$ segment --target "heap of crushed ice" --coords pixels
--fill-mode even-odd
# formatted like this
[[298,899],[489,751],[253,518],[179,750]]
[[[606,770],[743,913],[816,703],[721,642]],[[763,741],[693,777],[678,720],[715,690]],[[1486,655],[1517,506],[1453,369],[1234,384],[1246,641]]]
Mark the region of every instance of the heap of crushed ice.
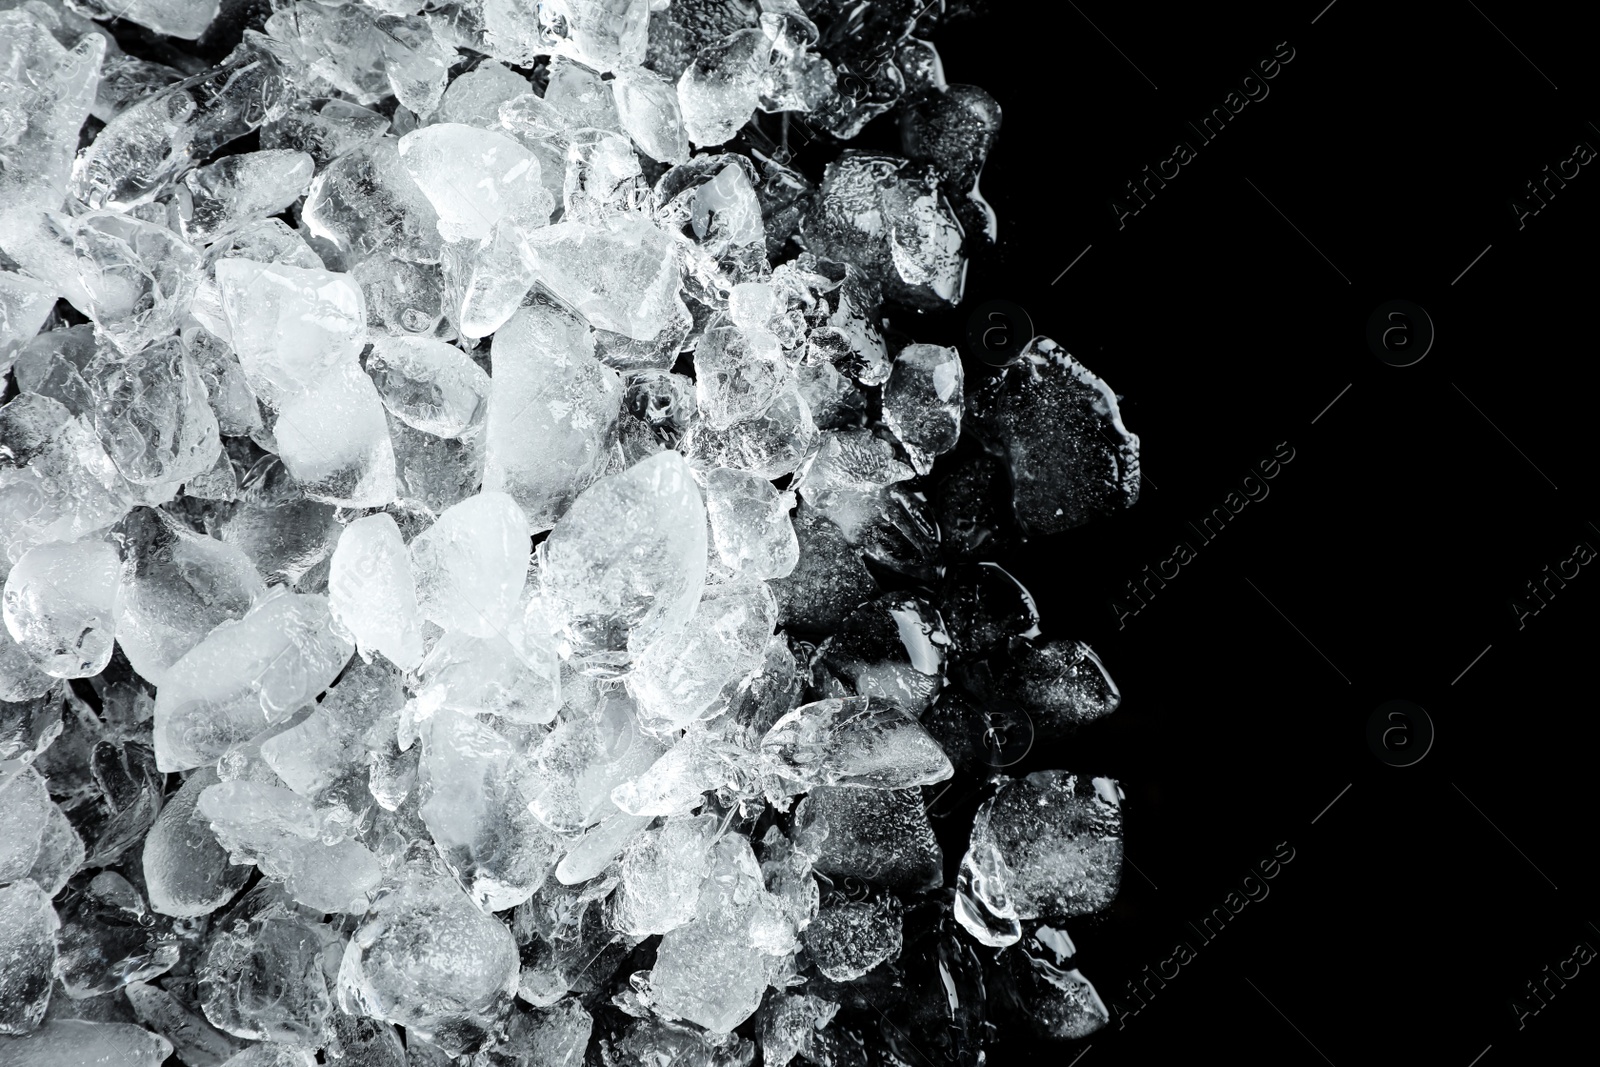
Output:
[[[1042,637],[1028,593],[986,557],[1015,537],[1060,532],[1134,501],[1138,450],[1106,385],[1043,337],[1000,372],[967,383],[959,354],[893,328],[961,300],[968,249],[996,232],[976,185],[1000,112],[981,88],[946,84],[928,32],[957,5],[833,0],[276,0],[269,6],[188,0],[0,0],[0,576],[0,1062],[44,1067],[493,1065],[981,1063],[998,1024],[1024,1018],[1048,1037],[1081,1037],[1106,1019],[1063,925],[1105,908],[1118,889],[1122,844],[1117,783],[1053,769],[1013,778],[1019,733],[1053,739],[1115,709],[1118,691],[1087,645]],[[818,176],[790,166],[796,141],[844,141],[894,112],[904,155],[844,151]],[[953,784],[986,790],[959,864],[940,847],[928,806]]]

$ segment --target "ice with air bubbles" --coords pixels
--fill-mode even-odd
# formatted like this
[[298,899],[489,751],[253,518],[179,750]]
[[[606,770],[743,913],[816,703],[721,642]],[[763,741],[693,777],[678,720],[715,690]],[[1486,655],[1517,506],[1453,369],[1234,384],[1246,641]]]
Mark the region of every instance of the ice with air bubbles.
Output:
[[1047,629],[1026,589],[991,560],[1030,537],[1058,534],[1135,502],[1139,451],[1110,387],[1047,337],[996,369],[947,344],[935,314],[962,305],[970,261],[1001,232],[978,188],[1001,108],[982,88],[947,83],[931,34],[974,14],[968,3],[667,0],[282,0],[251,6],[204,0],[29,0],[0,9],[0,1036],[0,1064],[220,1067],[504,1067],[1003,1062],[1009,1026],[1076,1041],[1108,1020],[1067,927],[1108,908],[1120,886],[1123,792],[1113,779],[1039,763],[1120,704],[1109,669],[1088,645]]

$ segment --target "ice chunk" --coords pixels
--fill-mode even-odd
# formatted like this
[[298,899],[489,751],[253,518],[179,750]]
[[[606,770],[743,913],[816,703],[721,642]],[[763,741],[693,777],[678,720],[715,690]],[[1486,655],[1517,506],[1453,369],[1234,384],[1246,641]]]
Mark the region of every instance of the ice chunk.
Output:
[[640,834],[624,850],[619,866],[621,882],[611,903],[611,924],[618,931],[639,937],[671,931],[694,918],[702,880],[709,874],[713,858],[711,850],[718,819],[709,813],[697,816],[681,815],[667,819],[660,828]]
[[48,286],[86,315],[92,300],[79,275],[77,257],[74,247],[76,220],[72,217],[49,210],[19,206],[0,209],[0,249],[25,271]]
[[86,857],[84,842],[58,804],[52,804],[46,825],[32,869],[28,873],[28,878],[38,884],[47,896],[53,896],[61,891],[82,865]]
[[198,1009],[164,989],[141,982],[131,982],[125,988],[125,995],[139,1021],[152,1031],[172,1042],[175,1054],[180,1061],[193,1067],[216,1067],[233,1055],[240,1043],[213,1027]]
[[262,149],[290,149],[310,154],[319,173],[336,159],[359,147],[370,145],[382,139],[391,124],[384,115],[355,103],[335,97],[297,103],[281,117],[261,128]]
[[607,131],[586,130],[574,133],[568,145],[562,196],[564,220],[601,223],[608,219],[636,215],[647,209],[650,189],[628,137]]
[[730,140],[749,119],[760,102],[763,81],[773,44],[761,29],[746,29],[737,31],[701,49],[678,82],[678,94],[688,140],[699,146],[720,145]]
[[884,422],[900,441],[918,474],[927,474],[932,468],[935,457],[953,448],[959,438],[963,400],[963,374],[959,355],[954,348],[925,344],[911,344],[899,353],[883,392]]
[[352,362],[339,362],[307,390],[285,397],[273,427],[281,460],[311,499],[344,506],[382,508],[397,497],[395,454],[381,400],[371,379]]
[[1113,900],[1119,885],[1123,855],[1120,788],[1109,778],[1084,781],[1065,771],[1041,771],[1020,779],[998,778],[996,794],[979,809],[958,885],[956,914],[967,930],[986,945],[1013,944],[1021,934],[1017,919],[1078,916],[1100,911]]
[[599,225],[565,221],[527,233],[524,252],[539,280],[558,298],[576,309],[597,329],[610,330],[641,341],[653,338],[671,321],[680,286],[676,252],[669,235],[644,220],[618,218]]
[[158,1067],[173,1053],[170,1041],[138,1026],[121,1022],[97,1022],[67,1018],[51,1020],[24,1037],[0,1037],[0,1061],[11,1067]]
[[559,853],[558,838],[541,824],[528,808],[539,783],[536,761],[487,726],[466,715],[440,709],[426,725],[419,774],[422,801],[420,812],[440,853],[475,900],[487,911],[505,911],[532,897],[555,863]]
[[426,20],[415,15],[381,14],[364,5],[330,5],[302,1],[267,18],[265,30],[295,52],[311,73],[365,105],[374,104],[393,93],[405,107],[418,114],[431,114],[443,96],[454,51],[434,37]]
[[727,1033],[757,1011],[769,979],[775,976],[775,959],[756,948],[751,933],[752,922],[758,920],[765,898],[760,872],[747,838],[735,833],[721,838],[713,848],[713,870],[702,886],[694,920],[668,932],[659,944],[650,983],[653,1006],[717,1033]]
[[802,940],[819,973],[832,981],[848,982],[857,979],[883,962],[897,958],[902,948],[901,910],[897,897],[877,897],[867,901],[841,901],[823,906],[816,917],[802,932]]
[[529,1050],[533,1056],[530,1063],[542,1067],[582,1067],[593,1026],[593,1018],[576,999],[565,999],[547,1008],[514,1015],[509,1024],[507,1046]]
[[375,902],[366,919],[346,945],[338,977],[339,1004],[347,1010],[405,1026],[408,1032],[455,1056],[476,1051],[491,1040],[517,989],[519,962],[516,942],[504,924],[483,912],[445,875],[420,860],[406,866]]
[[444,93],[436,117],[439,122],[462,124],[488,129],[499,125],[499,105],[529,92],[531,87],[527,79],[500,63],[488,60],[452,81]]
[[696,426],[684,445],[696,466],[702,468],[722,466],[748,471],[769,479],[776,479],[795,472],[817,440],[818,431],[807,401],[792,384],[759,416],[735,423],[721,432],[706,425]]
[[942,185],[966,233],[984,235],[992,242],[997,236],[997,218],[979,191],[978,182],[984,163],[997,138],[1002,113],[998,102],[980,87],[968,85],[940,85],[909,98],[900,116],[900,139],[902,151],[914,162],[935,164],[941,172]]
[[234,227],[281,212],[303,195],[313,176],[314,162],[308,154],[295,150],[270,149],[228,156],[190,172],[182,183],[187,199],[186,209],[181,215],[184,235],[194,244],[209,244]]
[[774,581],[771,586],[780,606],[780,624],[786,627],[826,633],[834,630],[855,607],[876,594],[878,585],[862,561],[860,552],[849,543],[838,526],[814,507],[802,503],[796,511],[793,522],[798,544],[798,563],[791,573]]
[[199,254],[169,229],[111,211],[96,211],[77,218],[73,240],[78,276],[90,303],[84,310],[108,340],[125,354],[135,353],[176,328],[195,294],[200,264]]
[[438,229],[438,216],[428,198],[407,173],[398,153],[398,139],[390,137],[354,148],[330,162],[312,181],[302,211],[303,223],[312,235],[330,243],[339,254],[353,262],[382,251],[409,262],[438,263],[443,240]]
[[950,761],[914,717],[900,707],[879,697],[830,698],[801,706],[779,719],[760,742],[761,757],[768,769],[805,786],[840,785],[879,789],[901,789],[945,780],[954,774]]
[[226,1060],[222,1067],[316,1067],[317,1061],[316,1053],[309,1049],[274,1043],[262,1043],[250,1047]]
[[611,792],[612,802],[625,813],[652,817],[685,814],[702,805],[705,792],[725,789],[729,794],[753,796],[760,791],[751,787],[757,775],[753,754],[737,746],[718,740],[699,730],[691,730],[642,774],[614,788]]
[[805,994],[780,993],[766,1001],[760,1016],[760,1041],[762,1048],[762,1063],[768,1067],[786,1067],[796,1055],[803,1055],[807,1061],[815,1062],[816,1058],[814,1039],[827,1025],[838,1011],[839,1005],[818,997]]
[[32,548],[13,567],[4,585],[3,610],[5,623],[18,645],[45,673],[62,678],[90,677],[105,669],[114,645],[114,616],[120,565],[115,548],[106,542],[90,540],[71,544],[51,543]]
[[681,630],[655,643],[636,660],[636,669],[628,678],[629,689],[647,716],[680,727],[713,717],[727,708],[733,690],[758,668],[777,619],[777,604],[764,582],[750,579],[706,588],[694,613]]
[[279,1043],[312,1051],[322,1046],[330,1035],[333,1003],[324,975],[323,955],[338,943],[338,935],[330,926],[304,918],[293,906],[270,897],[258,897],[260,889],[244,900],[232,922],[214,933],[199,969],[199,990],[205,1015],[214,1026],[238,1037]]
[[354,662],[304,720],[260,742],[261,757],[284,783],[301,796],[316,802],[329,817],[334,815],[329,806],[348,805],[367,796],[369,766],[397,752],[397,727],[406,697],[398,672],[379,661],[368,663]]
[[484,241],[497,221],[508,217],[530,227],[546,224],[555,205],[540,181],[540,162],[526,149],[506,135],[458,123],[436,123],[401,137],[398,146],[401,162],[437,212],[439,234],[447,241]]
[[704,473],[702,480],[712,540],[722,564],[729,572],[764,579],[783,578],[792,573],[799,560],[799,545],[789,514],[796,504],[793,492],[780,492],[766,479],[750,472],[718,467]]
[[160,509],[136,508],[118,528],[124,554],[115,611],[116,640],[136,671],[155,686],[163,685],[166,671],[217,626],[243,617],[254,601],[266,596],[267,589],[247,557],[236,547],[194,532]]
[[90,207],[124,211],[153,200],[175,176],[223,146],[278,116],[286,105],[287,85],[282,65],[260,36],[247,33],[244,41],[226,61],[140,101],[113,118],[74,162],[69,193]]
[[194,917],[210,914],[231,899],[249,879],[250,867],[233,863],[204,818],[196,818],[196,809],[202,792],[219,781],[215,769],[203,766],[195,770],[176,793],[167,800],[143,844],[142,867],[152,910],[163,915]]
[[171,66],[138,58],[110,49],[101,64],[100,79],[91,111],[92,115],[103,122],[109,122],[123,111],[145,97],[152,95],[184,79],[184,74]]
[[[0,889],[0,1003],[0,1035],[24,1034],[34,1030],[42,1020],[49,1002],[57,958],[56,934],[60,924],[49,897],[31,880],[26,878]],[[0,1043],[0,1060],[6,1061],[6,1048]]]
[[886,296],[929,311],[961,301],[967,263],[961,251],[963,234],[940,194],[936,171],[930,166],[919,166],[898,158],[849,151],[826,168],[816,211],[809,215],[803,227],[807,248],[818,256],[853,264],[871,277],[884,280]]
[[271,723],[285,720],[323,689],[338,675],[354,648],[334,632],[325,597],[285,592],[264,598],[241,621],[220,626],[172,666],[156,697],[154,735],[158,763],[163,771],[187,769],[218,758],[231,744],[253,737]]
[[97,33],[85,33],[70,50],[58,42],[40,16],[21,6],[0,13],[0,97],[7,101],[0,123],[0,138],[5,144],[5,161],[0,166],[0,200],[5,206],[26,205],[53,211],[62,207],[81,128],[93,103],[100,77],[100,63],[107,49],[107,39]]
[[620,68],[611,83],[617,112],[624,130],[644,154],[662,163],[680,163],[687,160],[690,153],[676,86],[655,72],[644,67]]
[[137,485],[159,486],[188,480],[210,469],[216,462],[220,446],[218,426],[200,372],[180,339],[173,337],[157,342],[136,355],[114,360],[102,353],[90,367],[89,390],[93,407],[93,424],[105,450],[124,477]]
[[350,273],[361,284],[367,306],[369,332],[375,336],[379,332],[399,336],[434,336],[440,332],[445,313],[445,281],[443,272],[438,265],[409,263],[385,252],[360,260]]
[[967,421],[991,453],[1003,460],[1009,472],[1015,516],[1024,533],[1038,535],[1058,533],[1135,504],[1139,493],[1139,439],[1123,425],[1116,396],[1109,387],[1048,337],[1032,339],[1017,362],[979,388],[968,400]]
[[544,563],[541,575],[546,601],[569,653],[595,669],[623,671],[657,641],[685,626],[699,602],[706,567],[706,523],[704,506],[687,464],[677,452],[662,452],[589,487],[576,500],[539,549]]
[[858,878],[900,891],[933,888],[943,882],[943,857],[919,790],[878,790],[820,787],[813,789],[795,810],[797,846],[813,854],[816,869],[825,875]]
[[517,619],[529,560],[526,516],[514,499],[502,492],[486,491],[452,506],[410,545],[411,568],[416,581],[419,607],[424,617],[444,628],[478,637],[509,636]]
[[8,369],[18,349],[35,336],[54,307],[57,296],[55,287],[21,274],[0,270],[0,369]]
[[648,0],[550,0],[546,7],[534,10],[507,0],[486,0],[483,13],[484,30],[496,56],[517,65],[528,65],[539,55],[553,54],[574,59],[602,72],[636,66],[644,62],[650,7]]
[[1039,733],[1059,736],[1114,711],[1120,703],[1120,692],[1100,659],[1090,646],[1080,641],[1055,639],[1037,642],[1016,642],[1005,657],[998,657],[973,675],[982,692],[1025,707]]
[[[366,360],[366,370],[373,379],[386,408],[408,425],[439,437],[457,437],[481,421],[490,393],[490,377],[457,347],[426,337],[375,337]],[[496,337],[496,358],[500,357],[503,334]]]
[[776,336],[763,329],[747,330],[725,326],[707,331],[694,352],[698,406],[708,427],[714,430],[724,430],[736,423],[761,416],[782,393],[792,374]]
[[936,608],[922,598],[903,594],[888,594],[855,608],[842,622],[836,632],[819,645],[819,654],[826,666],[862,696],[881,697],[918,714],[932,703],[942,687],[948,639]]
[[596,706],[590,714],[576,715],[557,725],[542,741],[536,753],[542,787],[535,790],[529,802],[530,810],[540,821],[559,833],[573,834],[595,824],[618,811],[610,797],[616,787],[646,771],[667,747],[662,741],[640,732],[636,709],[627,695],[617,689],[599,692]]
[[271,404],[311,389],[339,366],[354,363],[366,340],[366,311],[361,287],[347,274],[232,258],[219,261],[215,269],[224,313],[240,363],[256,393]]
[[0,565],[9,569],[34,545],[51,541],[72,541],[114,522],[129,509],[125,484],[88,426],[59,402],[43,396],[26,393],[0,408],[0,445],[6,452],[0,465]]
[[1091,982],[1073,965],[1075,949],[1065,931],[1046,924],[1030,924],[1030,933],[1012,949],[999,955],[997,992],[1031,1022],[1034,1030],[1043,1036],[1059,1040],[1080,1039],[1102,1028],[1110,1021],[1111,1013]]
[[202,36],[219,11],[219,0],[129,0],[125,3],[120,0],[83,0],[84,13],[106,18],[123,18],[161,34],[192,41]]
[[384,512],[355,521],[346,527],[333,554],[329,578],[329,609],[335,621],[347,631],[365,656],[378,651],[403,669],[413,669],[421,663],[423,646],[416,589],[405,545],[393,518]]
[[623,388],[619,376],[594,359],[591,331],[546,300],[519,310],[495,335],[493,388],[488,402],[485,490],[511,494],[525,513],[532,533],[553,527],[578,495],[602,473],[613,436]]
[[519,723],[545,723],[555,717],[560,703],[559,670],[553,651],[531,648],[523,632],[512,631],[505,637],[476,638],[457,632],[447,633],[437,641],[421,664],[422,685],[416,690],[419,719],[441,707],[471,714],[488,713]]
[[[238,361],[232,349],[232,336],[223,306],[221,292],[216,276],[216,263],[226,259],[243,259],[263,264],[279,264],[300,268],[322,270],[325,264],[306,242],[303,231],[292,229],[280,219],[271,218],[245,223],[220,238],[205,251],[202,276],[189,310],[190,316],[210,333],[227,344],[219,346],[195,339],[192,331],[185,336],[193,348],[199,349],[201,345],[223,352],[236,365]],[[256,405],[253,393],[249,399],[251,409]]]
[[116,991],[132,981],[141,981],[168,972],[179,959],[180,949],[169,925],[152,916],[139,890],[116,872],[105,870],[94,876],[80,893],[70,894],[64,903],[59,934],[57,974],[67,995],[78,1000]]

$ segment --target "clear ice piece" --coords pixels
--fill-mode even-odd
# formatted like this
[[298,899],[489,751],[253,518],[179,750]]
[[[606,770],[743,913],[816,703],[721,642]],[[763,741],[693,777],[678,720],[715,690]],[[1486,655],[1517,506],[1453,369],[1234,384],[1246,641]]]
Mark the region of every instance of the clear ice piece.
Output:
[[764,582],[748,580],[706,587],[693,615],[678,633],[662,638],[637,659],[635,669],[628,679],[629,689],[647,716],[680,727],[711,718],[726,709],[735,689],[759,667],[777,620],[777,604]]
[[124,477],[136,485],[157,486],[186,481],[212,468],[220,451],[219,428],[199,369],[178,337],[168,337],[127,358],[98,360],[91,366],[90,397],[94,403],[93,424],[105,450]]
[[0,97],[7,102],[0,124],[0,140],[5,143],[5,162],[0,168],[0,202],[6,206],[27,205],[52,211],[62,207],[79,140],[79,133],[94,101],[108,40],[98,33],[85,33],[70,50],[58,42],[40,16],[21,6],[0,13]]
[[570,655],[598,670],[625,671],[650,645],[685,626],[699,602],[706,571],[706,522],[704,505],[687,463],[677,452],[661,452],[638,463],[621,473],[602,479],[580,494],[539,549],[543,563],[541,578],[548,608]]
[[339,362],[309,389],[284,398],[273,427],[280,458],[310,499],[350,507],[383,507],[397,496],[396,458],[381,400],[371,378],[352,362]]
[[209,244],[235,227],[281,212],[304,194],[313,176],[314,160],[304,152],[282,149],[267,150],[231,155],[190,172],[183,180],[189,210],[181,216],[185,236],[194,244]]
[[709,874],[713,858],[711,848],[719,820],[710,813],[694,816],[682,815],[669,818],[658,829],[647,831],[634,838],[623,852],[619,865],[620,884],[611,904],[611,925],[616,929],[631,936],[641,937],[671,931],[694,918],[702,880]]
[[236,547],[192,531],[162,510],[136,507],[119,528],[124,553],[115,613],[117,640],[133,669],[157,687],[163,685],[167,670],[217,626],[244,617],[253,603],[266,595],[267,589],[247,557]]
[[195,814],[202,791],[220,782],[214,767],[202,767],[195,770],[176,793],[168,798],[142,845],[142,868],[152,910],[162,915],[190,918],[211,914],[232,899],[244,885],[250,874],[249,866],[234,864],[205,819]]
[[397,147],[403,165],[437,212],[439,234],[447,241],[484,241],[497,221],[508,217],[531,227],[546,224],[555,204],[540,180],[540,164],[536,157],[512,138],[500,133],[458,123],[437,123],[402,136]]
[[136,353],[158,338],[174,331],[195,295],[200,265],[199,254],[169,229],[111,211],[97,211],[78,217],[73,240],[79,280],[90,301],[84,310],[110,342],[125,354]]
[[713,543],[722,564],[732,574],[749,576],[765,580],[788,577],[799,561],[799,544],[789,514],[795,506],[795,493],[777,490],[768,479],[746,471],[719,467],[704,472],[702,482]]
[[773,44],[761,29],[743,29],[702,48],[677,83],[685,130],[689,140],[701,147],[720,145],[730,140],[749,119],[760,103],[763,81]]
[[524,253],[537,278],[558,298],[579,311],[594,328],[613,331],[638,340],[652,340],[670,323],[677,303],[680,284],[676,251],[669,235],[647,221],[618,218],[601,225],[565,221],[527,233]]
[[267,402],[277,404],[284,398],[310,390],[341,364],[353,364],[366,342],[366,309],[361,287],[347,274],[229,257],[217,262],[215,269],[224,315],[240,362],[253,389]]
[[935,457],[953,448],[960,436],[964,378],[959,355],[954,348],[927,344],[912,344],[903,349],[896,357],[890,377],[883,390],[884,422],[900,441],[918,474],[929,474]]
[[424,617],[445,629],[479,637],[510,636],[518,619],[530,555],[525,513],[508,494],[490,491],[473,496],[447,509],[434,524],[412,541],[410,548],[412,572],[416,581],[419,607]]
[[509,1008],[518,985],[519,959],[516,943],[506,925],[483,911],[447,876],[424,861],[414,861],[400,871],[374,902],[365,922],[353,933],[345,949],[338,977],[339,1003],[348,1011],[406,1026],[408,1036],[414,1035],[455,1056],[476,1051],[491,1041],[493,1032]]
[[454,123],[490,129],[499,125],[499,108],[501,104],[531,91],[531,85],[528,79],[500,63],[489,60],[481,63],[472,70],[456,77],[446,89],[435,117],[440,123]]
[[824,875],[859,878],[898,891],[914,891],[937,887],[943,879],[943,857],[919,790],[872,790],[817,786],[796,808],[795,819],[797,846],[814,855],[814,867]]
[[381,251],[412,263],[438,263],[443,242],[438,229],[438,216],[429,200],[406,171],[398,152],[398,138],[386,137],[375,142],[359,146],[333,160],[314,177],[302,209],[302,220],[310,234],[329,243],[339,254],[352,263]]
[[736,423],[721,432],[704,425],[696,426],[684,444],[694,464],[702,468],[722,466],[748,471],[768,479],[776,479],[796,471],[818,439],[818,430],[807,401],[792,384],[760,416]]
[[0,1037],[0,1059],[10,1067],[79,1067],[83,1065],[127,1067],[159,1067],[172,1054],[172,1045],[167,1039],[133,1024],[118,1022],[93,1022],[81,1019],[51,1019],[24,1037]]
[[[25,878],[0,889],[0,1005],[0,1035],[17,1035],[33,1031],[42,1021],[51,997],[51,987],[57,964],[57,933],[60,923],[49,897],[31,880]],[[0,1036],[0,1062],[15,1062],[7,1058],[6,1037]]]
[[7,816],[0,828],[0,882],[8,882],[27,878],[37,860],[47,830],[50,824],[52,804],[44,779],[31,764],[9,763],[0,772],[0,801]]
[[330,684],[348,660],[354,648],[335,633],[325,596],[284,592],[263,599],[239,622],[219,626],[169,669],[167,680],[157,691],[154,736],[158,766],[164,771],[188,769],[219,758],[231,744],[251,738],[273,723],[285,720]]
[[302,102],[292,107],[281,117],[263,127],[261,134],[262,149],[292,149],[310,154],[319,173],[334,160],[352,150],[381,140],[390,127],[390,120],[380,113],[347,100],[334,97]]
[[125,484],[90,427],[60,402],[38,394],[22,394],[0,408],[0,447],[6,451],[0,466],[0,563],[8,570],[33,546],[49,541],[74,541],[90,532],[110,525],[127,513],[129,502]]
[[79,0],[84,13],[100,18],[123,18],[161,34],[192,41],[200,38],[219,13],[220,5],[218,0],[115,0]]
[[311,1051],[323,1045],[330,1035],[334,1006],[324,977],[323,956],[339,938],[331,927],[309,919],[281,899],[257,899],[260,890],[248,896],[232,923],[215,931],[199,968],[199,991],[204,1014],[214,1026],[237,1037],[271,1042]]
[[763,763],[772,771],[805,786],[837,785],[879,789],[902,789],[946,780],[955,773],[948,758],[915,717],[896,704],[877,697],[830,698],[801,706],[778,719],[759,744]]
[[488,403],[485,490],[511,494],[525,512],[533,534],[553,527],[578,495],[603,473],[624,389],[618,375],[594,359],[592,332],[565,312],[544,300],[520,309],[494,336],[494,380]]
[[687,160],[690,153],[676,86],[652,70],[642,67],[618,69],[611,86],[622,127],[644,154],[661,163],[680,163]]
[[84,678],[100,673],[109,661],[114,644],[114,619],[120,563],[115,548],[103,541],[91,540],[69,544],[49,543],[33,548],[18,561],[6,579],[3,600],[4,621],[17,645],[46,673],[59,678]]
[[777,337],[765,329],[744,330],[729,325],[708,330],[694,351],[697,403],[707,426],[714,430],[726,430],[735,423],[760,417],[782,393],[791,378],[791,372]]
[[57,296],[55,287],[18,273],[0,270],[0,369],[8,370],[18,350],[36,335],[54,307]]
[[[428,337],[374,337],[365,365],[387,409],[410,426],[442,438],[457,437],[481,422],[490,396],[490,377],[456,346]],[[497,373],[503,345],[503,334],[496,338]]]
[[407,550],[394,519],[384,512],[357,520],[346,527],[333,554],[329,578],[329,609],[336,622],[349,632],[364,656],[378,651],[402,669],[413,669],[422,661],[423,645],[415,581],[412,576]]

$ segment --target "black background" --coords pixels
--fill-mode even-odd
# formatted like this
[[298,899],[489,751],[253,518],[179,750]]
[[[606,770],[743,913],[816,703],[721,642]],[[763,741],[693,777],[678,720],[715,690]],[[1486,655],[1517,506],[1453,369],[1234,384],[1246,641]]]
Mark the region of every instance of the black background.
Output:
[[[972,263],[962,315],[989,298],[1011,300],[1122,395],[1124,420],[1142,439],[1144,491],[1133,510],[1001,559],[1037,596],[1047,634],[1085,639],[1099,651],[1125,696],[1120,710],[1066,745],[1032,753],[1018,771],[1054,766],[1118,778],[1126,792],[1128,864],[1118,902],[1098,921],[1069,924],[1080,966],[1109,1004],[1138,1008],[1124,988],[1188,941],[1197,957],[1137,1010],[1081,1042],[1037,1047],[1008,1027],[991,1063],[1147,1063],[1178,1056],[1281,1065],[1420,1062],[1483,1067],[1591,1056],[1600,962],[1591,964],[1520,1024],[1511,1004],[1584,941],[1600,949],[1594,851],[1594,613],[1600,582],[1593,563],[1520,624],[1511,600],[1585,541],[1600,549],[1592,427],[1592,247],[1600,190],[1593,162],[1520,226],[1511,201],[1582,141],[1600,147],[1592,55],[1576,9],[1462,2],[1406,8],[1357,0],[1271,5],[1010,5],[935,33],[949,80],[985,86],[1004,107],[1004,125],[981,186],[1000,216],[1000,248]],[[1438,332],[1427,358],[1404,369],[1379,361],[1364,340],[1369,313],[1392,298],[1423,305]],[[1365,737],[1373,709],[1397,697],[1425,707],[1437,731],[1425,759],[1402,769],[1379,762]],[[1283,41],[1295,56],[1214,142],[1203,147],[1183,123],[1208,112]],[[1283,441],[1296,457],[1213,543],[1202,545],[1190,529]],[[1209,944],[1190,929],[1284,841],[1295,859]],[[1183,137],[1199,156],[1121,228],[1109,202]],[[1110,601],[1185,539],[1199,556],[1121,626]],[[918,337],[963,324],[906,322]]]

